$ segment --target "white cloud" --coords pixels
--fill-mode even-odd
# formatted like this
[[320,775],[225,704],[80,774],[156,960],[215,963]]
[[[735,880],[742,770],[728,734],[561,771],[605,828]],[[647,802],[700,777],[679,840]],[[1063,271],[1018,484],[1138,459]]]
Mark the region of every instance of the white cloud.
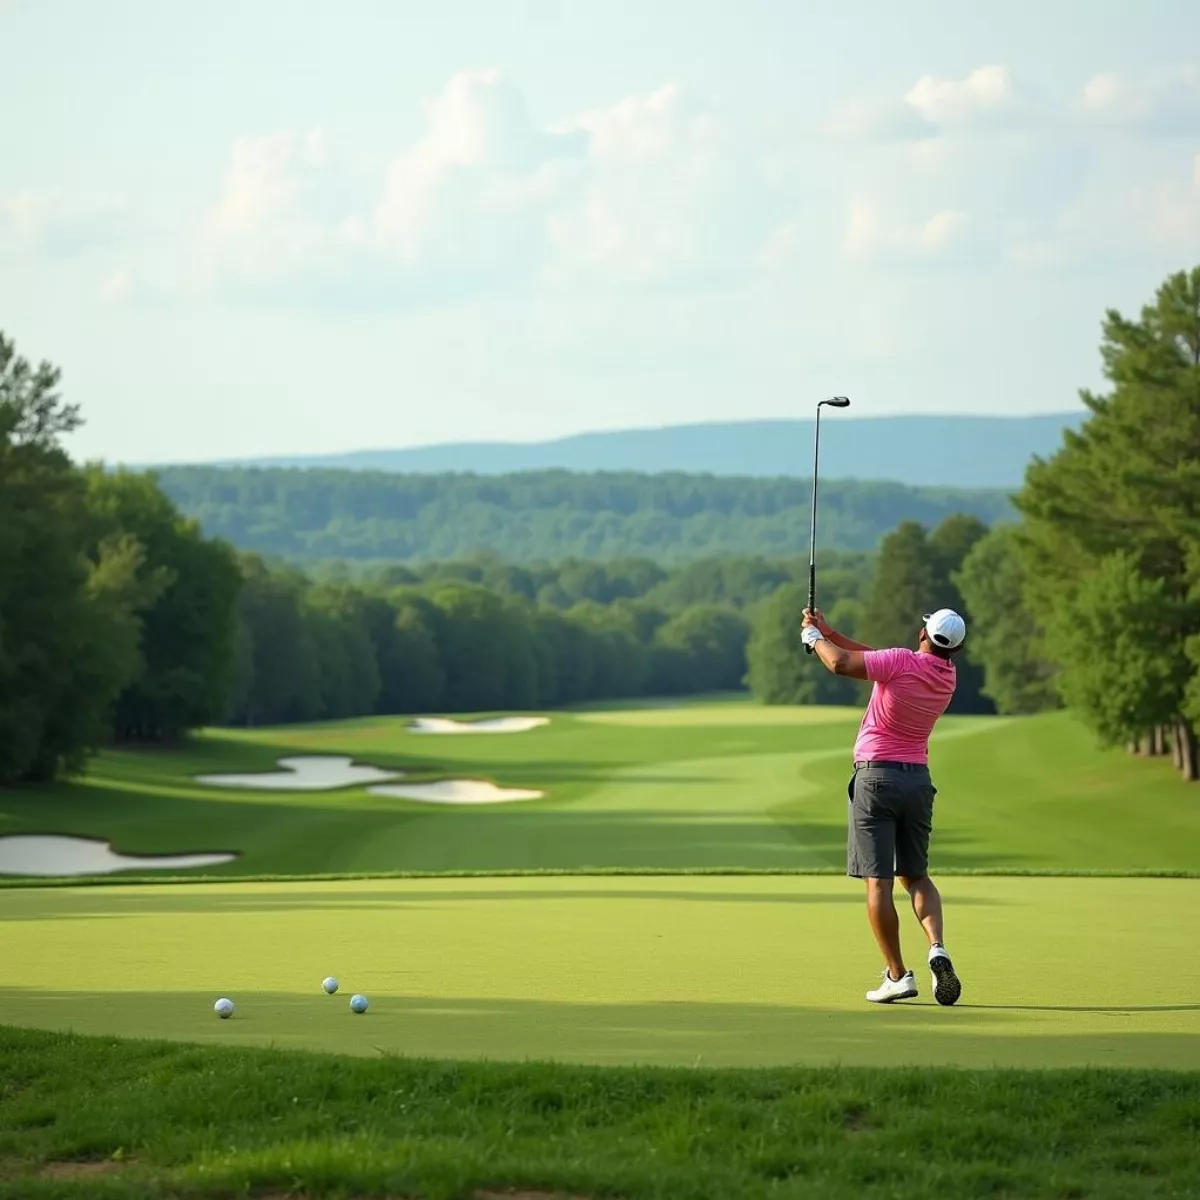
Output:
[[858,262],[910,261],[935,258],[955,248],[969,222],[966,213],[952,209],[944,209],[922,219],[904,219],[883,211],[879,204],[860,198],[852,200],[842,243],[845,258]]
[[1082,87],[1075,107],[1085,121],[1101,126],[1196,135],[1200,130],[1200,67],[1187,67],[1176,72],[1164,72],[1146,80],[1134,81],[1115,73],[1103,73],[1092,76]]
[[905,102],[931,124],[960,126],[1010,111],[1016,105],[1016,92],[1008,69],[1000,64],[976,68],[960,81],[925,75],[905,95]]
[[338,167],[321,136],[284,133],[240,139],[233,145],[220,199],[209,215],[207,233],[219,280],[260,284],[304,276],[338,277],[346,286],[368,274],[384,290],[450,289],[501,281],[560,286],[662,284],[733,269],[753,270],[753,253],[768,231],[764,186],[754,164],[741,155],[718,121],[670,84],[545,128],[534,123],[516,86],[496,70],[457,72],[426,105],[422,135],[392,157],[375,194],[339,208],[315,203]]
[[919,78],[902,97],[879,98],[855,97],[835,112],[824,124],[825,132],[836,137],[898,139],[927,138],[945,130],[959,130],[1014,121],[1027,107],[1008,68],[1003,65],[988,65],[974,69],[961,79],[925,75]]
[[442,92],[426,104],[426,132],[414,145],[394,158],[368,226],[355,227],[359,237],[375,242],[404,261],[413,261],[437,248],[449,256],[470,248],[472,219],[484,214],[536,208],[552,199],[558,186],[553,164],[579,149],[579,138],[535,129],[518,89],[497,70],[459,72],[450,78]]
[[755,201],[760,185],[751,165],[741,161],[718,120],[693,103],[675,86],[666,86],[646,95],[627,97],[608,108],[583,114],[573,125],[587,136],[586,151],[576,193],[550,216],[552,255],[547,275],[555,281],[657,282],[750,265],[753,242],[766,231],[756,227]]

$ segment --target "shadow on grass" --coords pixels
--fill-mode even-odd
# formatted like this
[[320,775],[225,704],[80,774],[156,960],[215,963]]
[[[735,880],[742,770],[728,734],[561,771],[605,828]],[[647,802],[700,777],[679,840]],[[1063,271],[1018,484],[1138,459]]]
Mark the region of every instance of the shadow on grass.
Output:
[[1193,1012],[1200,1012],[1200,1004],[1164,1005],[1103,1006],[1071,1005],[999,1005],[960,1003],[957,1008],[990,1011],[1038,1012],[1111,1013]]
[[[1064,1017],[1055,1027],[1034,1026],[1016,1010],[942,1009],[930,1002],[877,1007],[864,1003],[842,1009],[665,999],[633,1003],[375,994],[367,983],[354,984],[372,996],[368,1013],[352,1015],[342,995],[223,991],[199,992],[41,992],[0,987],[0,1021],[36,1027],[146,1038],[267,1045],[371,1056],[711,1066],[815,1065],[1084,1067],[1097,1065],[1195,1070],[1200,1068],[1200,1034],[1191,1027],[1130,1026],[1150,1015],[1136,1006],[1099,1010],[1127,1013],[1131,1020],[1117,1029],[1079,1028],[1078,1014]],[[231,1021],[217,1021],[210,1007],[216,994],[232,994],[238,1009]],[[1184,1005],[1167,1012],[1192,1011]]]
[[[862,906],[861,889],[853,887],[807,894],[724,890],[642,889],[617,886],[608,889],[582,887],[446,888],[399,881],[393,888],[359,889],[335,892],[336,884],[320,884],[293,891],[284,884],[260,885],[247,894],[225,894],[209,889],[158,889],[150,895],[131,888],[100,894],[95,891],[44,890],[34,911],[11,909],[5,913],[5,920],[108,919],[156,914],[233,913],[247,914],[312,910],[367,911],[399,911],[440,908],[450,904],[557,903],[563,901],[592,901],[612,905],[632,900],[650,906],[665,902],[806,906],[835,905]],[[1006,902],[982,897],[969,897],[954,901],[956,906],[995,907]],[[831,877],[839,885],[845,882]]]

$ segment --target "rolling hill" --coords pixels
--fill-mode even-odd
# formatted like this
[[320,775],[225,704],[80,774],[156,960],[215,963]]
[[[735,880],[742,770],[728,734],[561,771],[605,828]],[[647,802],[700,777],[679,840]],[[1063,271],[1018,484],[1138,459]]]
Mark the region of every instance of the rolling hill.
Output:
[[[354,452],[256,459],[210,465],[249,467],[313,467],[413,473],[463,472],[490,475],[529,471],[564,470],[587,472],[681,472],[748,477],[804,476],[810,472],[813,432],[811,419],[713,423],[588,433],[543,442],[469,442],[396,449],[365,449]],[[1031,455],[1049,455],[1059,446],[1063,429],[1080,427],[1086,414],[1082,411],[1030,416],[921,415],[859,418],[851,412],[823,422],[822,475],[829,479],[887,480],[918,487],[1018,487]]]

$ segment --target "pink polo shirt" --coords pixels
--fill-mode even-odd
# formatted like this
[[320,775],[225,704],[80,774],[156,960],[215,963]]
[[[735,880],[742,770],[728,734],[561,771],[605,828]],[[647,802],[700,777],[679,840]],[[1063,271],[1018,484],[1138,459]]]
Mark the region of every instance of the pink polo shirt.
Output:
[[855,762],[873,760],[927,763],[929,738],[937,722],[951,701],[956,687],[956,668],[952,661],[902,647],[863,652],[867,675],[874,683],[869,703],[861,723],[854,751]]

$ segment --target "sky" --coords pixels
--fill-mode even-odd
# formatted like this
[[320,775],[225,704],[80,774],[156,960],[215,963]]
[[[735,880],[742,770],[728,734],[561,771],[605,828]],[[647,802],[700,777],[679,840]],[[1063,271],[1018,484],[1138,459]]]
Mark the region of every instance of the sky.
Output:
[[1105,310],[1136,313],[1170,272],[1200,264],[1200,63],[1191,2],[1106,0],[851,0],[819,5],[786,0],[289,0],[0,1],[0,327],[27,357],[60,365],[64,398],[81,405],[86,423],[70,443],[77,457],[137,463],[326,452],[468,440],[537,440],[588,430],[810,415],[815,401],[834,392],[854,397],[854,414],[1072,412],[1081,387],[1100,387],[1098,344]]

